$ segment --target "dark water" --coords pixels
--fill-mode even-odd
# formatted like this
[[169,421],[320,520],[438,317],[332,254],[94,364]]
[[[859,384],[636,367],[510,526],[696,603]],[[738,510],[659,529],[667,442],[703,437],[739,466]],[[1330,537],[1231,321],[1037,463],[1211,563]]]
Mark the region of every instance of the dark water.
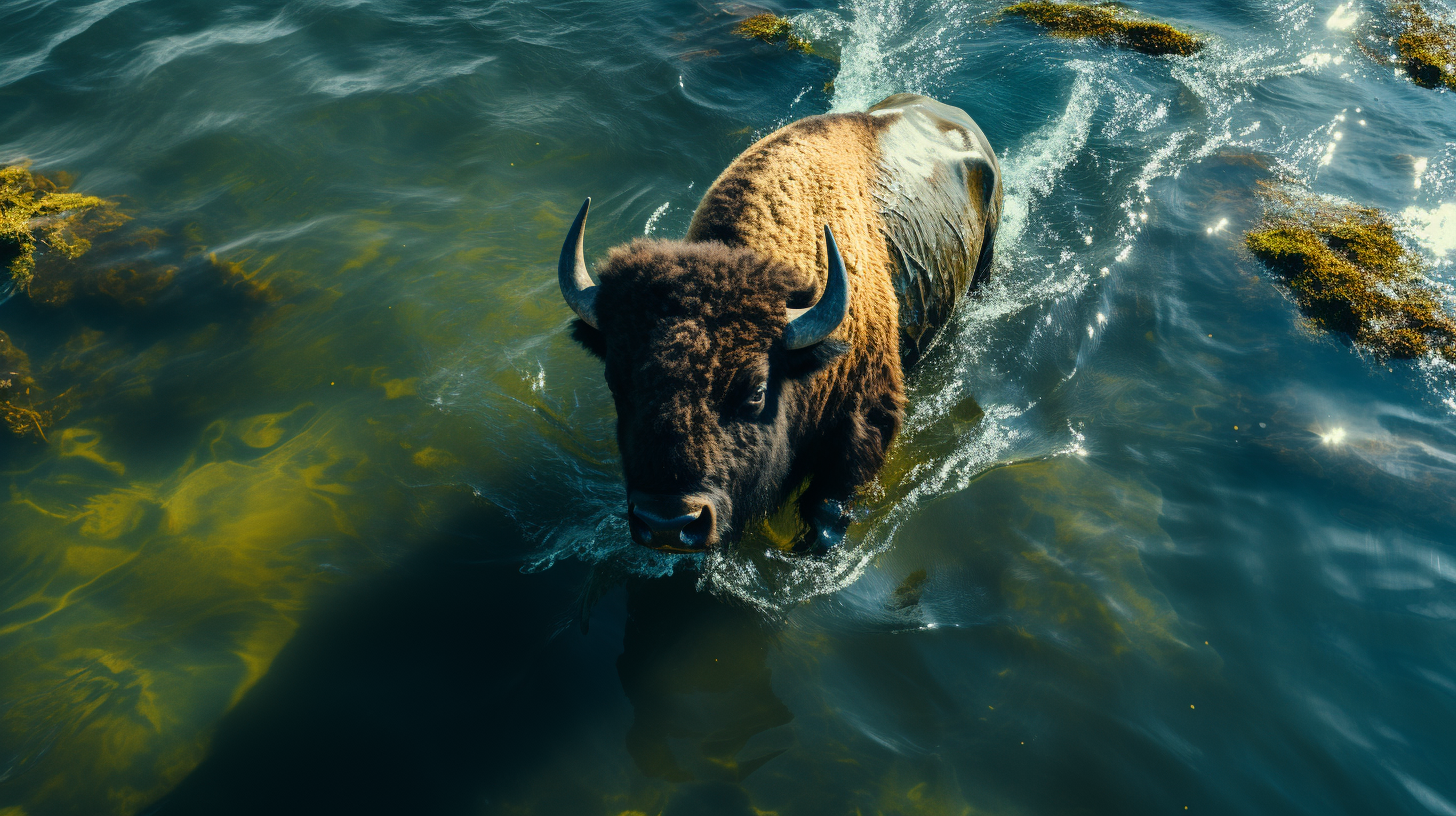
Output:
[[[1256,183],[1277,177],[1391,212],[1449,296],[1456,236],[1456,100],[1418,87],[1361,52],[1380,5],[1268,0],[1135,4],[1213,38],[1196,58],[1155,58],[1045,37],[980,2],[879,0],[785,10],[834,62],[740,41],[729,30],[751,7],[692,3],[314,1],[283,4],[20,0],[0,6],[0,160],[73,173],[80,191],[121,198],[136,230],[158,230],[128,260],[177,270],[162,293],[126,303],[91,296],[53,307],[17,295],[0,306],[0,325],[50,393],[78,395],[76,408],[40,440],[0,440],[0,814],[257,813],[582,814],[1456,813],[1456,388],[1439,361],[1382,362],[1312,328],[1240,245],[1260,211]],[[1001,153],[1009,184],[994,279],[914,376],[909,425],[846,548],[822,563],[781,557],[782,519],[738,549],[697,564],[627,546],[610,400],[595,363],[569,340],[552,268],[570,214],[592,195],[591,253],[638,235],[680,236],[703,189],[752,140],[802,115],[864,107],[899,90],[929,93],[971,112]]]

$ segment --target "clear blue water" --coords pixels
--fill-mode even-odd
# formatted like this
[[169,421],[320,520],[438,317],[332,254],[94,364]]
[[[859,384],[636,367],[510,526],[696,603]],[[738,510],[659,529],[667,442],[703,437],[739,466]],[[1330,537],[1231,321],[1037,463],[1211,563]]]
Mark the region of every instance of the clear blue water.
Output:
[[[46,436],[0,440],[0,814],[261,813],[576,814],[1456,814],[1456,392],[1450,367],[1435,360],[1382,361],[1312,327],[1241,243],[1261,212],[1257,182],[1276,178],[1390,212],[1449,303],[1456,270],[1456,96],[1419,88],[1360,49],[1383,14],[1379,3],[1137,1],[1135,8],[1208,35],[1211,46],[1195,58],[1152,57],[1051,37],[971,0],[869,0],[782,9],[830,60],[733,37],[749,5],[672,2],[247,2],[17,0],[0,8],[0,161],[74,174],[76,190],[118,198],[152,241],[127,248],[127,263],[176,268],[166,291],[131,303],[86,296],[56,307],[18,294],[0,305],[0,328],[28,357],[37,382],[76,403]],[[570,341],[552,269],[569,216],[592,195],[591,255],[638,235],[680,237],[705,186],[752,140],[803,115],[862,108],[899,91],[924,92],[969,111],[1001,154],[1008,188],[994,278],[913,377],[908,427],[844,549],[820,563],[776,555],[782,523],[702,562],[658,556],[627,544],[610,400],[596,363]]]

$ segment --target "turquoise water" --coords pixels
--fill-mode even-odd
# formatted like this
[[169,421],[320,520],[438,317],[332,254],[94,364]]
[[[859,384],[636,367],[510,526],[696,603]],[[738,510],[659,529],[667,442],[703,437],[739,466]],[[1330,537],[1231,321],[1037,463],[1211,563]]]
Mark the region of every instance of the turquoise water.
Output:
[[[825,56],[808,57],[731,35],[752,5],[698,3],[148,2],[25,2],[0,7],[0,161],[74,175],[74,190],[117,198],[134,220],[56,275],[79,281],[64,304],[18,294],[0,305],[0,329],[26,356],[39,393],[69,406],[41,438],[0,438],[0,814],[261,813],[803,814],[1456,813],[1456,377],[1440,360],[1383,361],[1315,328],[1241,244],[1260,214],[1259,181],[1280,180],[1388,211],[1448,302],[1456,304],[1456,102],[1378,62],[1379,3],[1138,1],[1134,7],[1210,37],[1202,55],[1156,58],[1047,36],[982,2],[891,0],[781,9]],[[658,556],[627,543],[610,399],[597,363],[571,341],[552,269],[580,199],[594,197],[588,255],[637,236],[680,237],[704,188],[751,141],[800,116],[861,108],[899,91],[924,92],[969,111],[1001,154],[1007,195],[994,276],[913,376],[908,425],[846,546],[824,562],[779,556],[783,520],[707,560]],[[118,268],[161,280],[138,296],[116,297],[103,281]]]

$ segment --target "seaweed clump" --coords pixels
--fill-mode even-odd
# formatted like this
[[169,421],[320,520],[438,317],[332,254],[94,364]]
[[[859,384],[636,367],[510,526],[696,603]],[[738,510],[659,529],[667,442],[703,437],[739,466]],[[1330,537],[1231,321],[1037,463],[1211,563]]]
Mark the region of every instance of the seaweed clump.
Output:
[[1416,0],[1393,0],[1388,7],[1392,16],[1403,26],[1403,31],[1395,39],[1395,45],[1407,75],[1418,85],[1428,88],[1437,88],[1443,85],[1456,91],[1456,27],[1446,21],[1434,19]]
[[742,20],[734,29],[734,33],[749,39],[757,39],[770,44],[786,44],[789,50],[807,54],[814,54],[813,46],[808,40],[793,33],[790,20],[765,12]]
[[1202,41],[1167,24],[1142,18],[1112,3],[1092,5],[1038,1],[1024,2],[1004,8],[1002,13],[1022,17],[1045,28],[1055,36],[1074,39],[1094,38],[1146,54],[1189,56],[1203,48]]
[[12,284],[22,290],[28,289],[34,276],[36,251],[40,244],[69,260],[78,257],[91,247],[90,236],[118,225],[125,220],[110,201],[99,197],[67,192],[68,180],[63,175],[53,179],[31,172],[23,164],[0,168],[0,262],[8,267]]
[[28,354],[16,347],[5,332],[0,331],[0,423],[18,437],[34,437],[44,442],[48,441],[44,430],[67,413],[70,405],[62,398],[46,399],[32,374]]
[[[131,327],[160,322],[176,327],[194,325],[212,310],[245,317],[282,294],[267,279],[235,262],[220,259],[214,254],[181,260],[182,266],[156,263],[153,258],[166,235],[160,228],[115,229],[130,220],[109,199],[69,192],[70,180],[64,173],[46,177],[19,164],[0,168],[0,302],[12,294],[20,295],[6,309],[22,311],[51,326],[84,325],[38,364],[4,332],[0,332],[0,432],[48,443],[51,426],[65,419],[74,409],[118,387],[109,368],[132,337]],[[193,290],[188,297],[167,297],[183,278],[190,279]],[[117,330],[110,335],[89,326],[95,317]],[[74,383],[63,390],[45,387],[54,379]],[[140,378],[127,387],[146,388]],[[163,253],[175,255],[177,247],[168,247]],[[80,311],[62,312],[75,305]]]
[[1427,269],[1421,259],[1399,241],[1389,220],[1378,210],[1357,205],[1335,203],[1265,187],[1272,206],[1261,227],[1245,235],[1247,249],[1287,283],[1302,311],[1316,326],[1341,333],[1385,357],[1409,359],[1434,351],[1456,364],[1456,321],[1424,280]]

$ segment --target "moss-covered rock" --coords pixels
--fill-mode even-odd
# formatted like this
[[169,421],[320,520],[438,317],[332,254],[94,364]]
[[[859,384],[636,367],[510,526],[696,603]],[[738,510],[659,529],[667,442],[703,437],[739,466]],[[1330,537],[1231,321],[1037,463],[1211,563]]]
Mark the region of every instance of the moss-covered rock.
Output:
[[1263,225],[1245,236],[1245,245],[1263,263],[1286,282],[1301,309],[1315,325],[1347,335],[1356,342],[1390,358],[1414,358],[1433,351],[1456,363],[1456,321],[1426,282],[1424,262],[1399,241],[1389,220],[1377,209],[1336,203],[1271,187],[1266,190],[1271,205]]
[[1433,18],[1417,0],[1393,0],[1388,5],[1390,13],[1401,29],[1394,42],[1405,71],[1416,84],[1429,88],[1447,87],[1456,91],[1456,27],[1444,20]]
[[34,276],[36,252],[41,245],[65,258],[74,259],[91,248],[90,238],[99,232],[113,228],[125,220],[112,202],[98,197],[67,192],[68,183],[64,177],[50,178],[30,172],[24,164],[0,168],[0,263],[4,263],[14,286],[23,290],[29,287]]
[[766,12],[742,20],[734,29],[734,33],[746,38],[755,39],[772,44],[785,43],[790,50],[806,54],[814,54],[813,46],[808,40],[793,33],[792,24],[789,20],[770,13]]
[[1144,18],[1117,4],[1110,3],[1093,5],[1047,2],[1021,2],[1003,9],[1003,14],[1022,17],[1046,29],[1054,36],[1076,39],[1094,38],[1122,47],[1152,55],[1192,55],[1203,47],[1202,41],[1167,24]]

